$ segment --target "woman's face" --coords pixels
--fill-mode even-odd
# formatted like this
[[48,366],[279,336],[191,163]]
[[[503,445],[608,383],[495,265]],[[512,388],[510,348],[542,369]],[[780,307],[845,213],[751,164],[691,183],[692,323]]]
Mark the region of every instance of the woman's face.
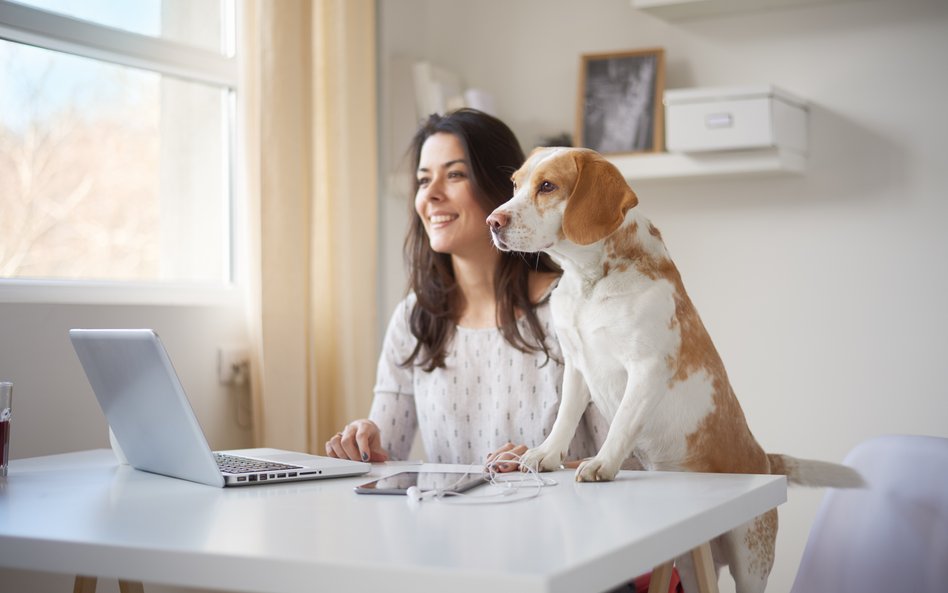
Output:
[[492,249],[489,231],[486,221],[488,214],[476,200],[474,187],[470,175],[470,165],[467,161],[461,143],[455,135],[447,133],[436,133],[428,138],[422,146],[417,174],[419,186],[415,199],[415,208],[425,227],[433,251],[460,256],[476,256]]

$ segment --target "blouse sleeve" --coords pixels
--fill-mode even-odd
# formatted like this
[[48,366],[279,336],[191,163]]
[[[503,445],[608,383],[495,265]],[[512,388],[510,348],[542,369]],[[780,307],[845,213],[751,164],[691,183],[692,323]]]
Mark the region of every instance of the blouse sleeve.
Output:
[[414,368],[399,365],[412,351],[415,340],[409,329],[408,318],[413,298],[409,297],[401,302],[393,314],[387,329],[377,369],[377,379],[369,417],[381,430],[382,445],[393,459],[402,460],[408,457],[418,425],[415,405],[413,380]]

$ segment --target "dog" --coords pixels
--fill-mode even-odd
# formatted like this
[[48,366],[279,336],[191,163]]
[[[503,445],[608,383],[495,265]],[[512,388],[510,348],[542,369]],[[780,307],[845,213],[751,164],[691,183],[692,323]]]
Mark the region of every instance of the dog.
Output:
[[[559,469],[583,411],[591,399],[611,424],[599,453],[578,466],[575,479],[584,482],[614,479],[623,461],[633,452],[646,469],[655,470],[786,475],[791,484],[855,488],[863,485],[861,476],[848,466],[765,453],[750,431],[720,357],[684,287],[657,228],[637,209],[638,197],[615,166],[595,151],[575,148],[537,148],[513,175],[514,196],[491,213],[487,220],[495,247],[504,251],[548,253],[564,271],[550,298],[554,325],[564,356],[564,382],[559,410],[550,434],[540,445],[526,452],[520,463],[538,470]],[[716,571],[727,564],[740,593],[762,593],[773,565],[778,516],[775,509],[715,539],[711,544]],[[698,590],[690,554],[676,560],[686,592]]]

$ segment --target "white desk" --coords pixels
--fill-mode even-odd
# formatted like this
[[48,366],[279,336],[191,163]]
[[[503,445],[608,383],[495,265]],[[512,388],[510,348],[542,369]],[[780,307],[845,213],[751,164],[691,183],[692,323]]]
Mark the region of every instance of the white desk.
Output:
[[[787,500],[783,476],[732,475],[622,472],[614,483],[575,483],[572,470],[547,474],[558,482],[531,500],[495,505],[457,505],[429,500],[412,509],[401,496],[356,495],[351,489],[368,476],[297,483],[218,489],[119,467],[108,449],[12,461],[7,481],[0,480],[0,566],[176,585],[243,591],[291,592],[388,590],[418,593],[446,591],[589,592],[605,590],[646,571]],[[377,465],[370,476],[388,474],[406,468]],[[471,496],[489,492],[481,486]]]

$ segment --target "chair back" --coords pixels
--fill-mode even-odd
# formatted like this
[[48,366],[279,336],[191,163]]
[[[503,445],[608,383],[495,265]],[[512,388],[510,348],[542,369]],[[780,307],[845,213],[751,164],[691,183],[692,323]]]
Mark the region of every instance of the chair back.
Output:
[[850,452],[844,463],[859,470],[868,483],[866,489],[835,489],[826,494],[813,524],[791,593],[945,593],[948,589],[948,438],[907,435],[893,435],[874,438],[860,444]]

